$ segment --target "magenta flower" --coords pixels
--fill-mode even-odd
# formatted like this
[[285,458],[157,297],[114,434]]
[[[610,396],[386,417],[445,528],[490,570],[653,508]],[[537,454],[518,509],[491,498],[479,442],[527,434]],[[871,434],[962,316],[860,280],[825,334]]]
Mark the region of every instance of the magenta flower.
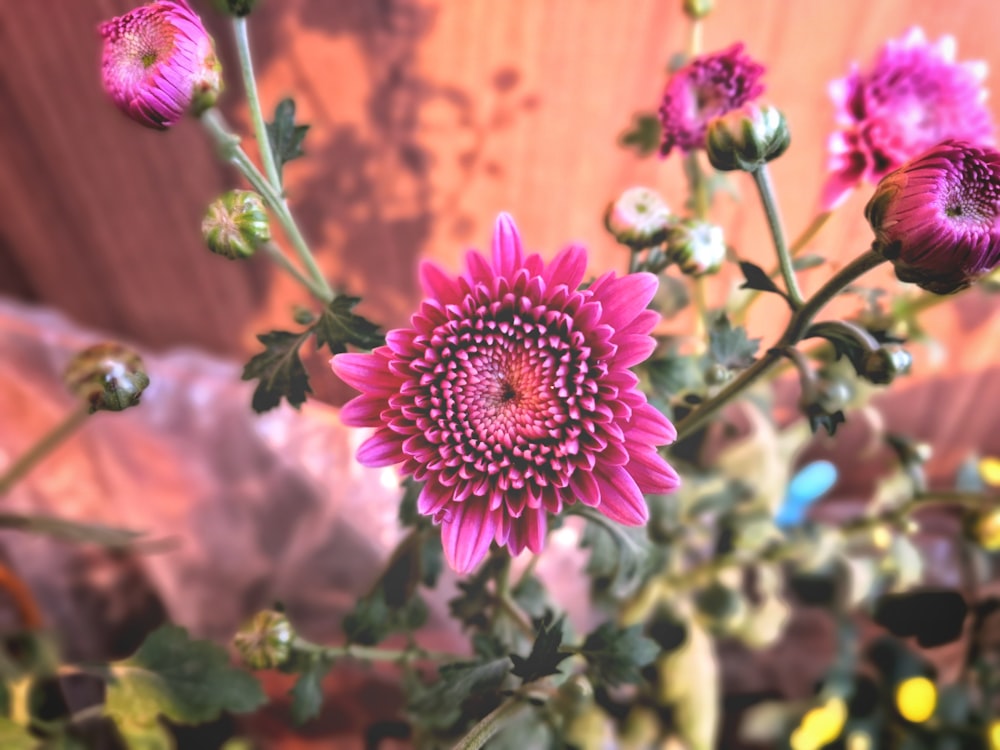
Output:
[[931,292],[947,294],[959,291],[1000,264],[1000,151],[963,142],[949,141],[940,144],[883,178],[866,207],[865,214],[877,237],[872,247],[893,263],[900,281],[915,283]]
[[707,122],[755,99],[763,93],[765,87],[759,81],[766,69],[743,52],[743,44],[736,44],[723,52],[697,57],[672,75],[666,87],[658,113],[662,128],[661,154],[666,157],[675,146],[686,152],[705,147]]
[[646,308],[658,284],[654,276],[644,273],[618,278],[610,272],[580,291],[587,255],[581,247],[568,247],[547,266],[538,254],[523,256],[518,232],[510,216],[501,213],[494,229],[492,263],[474,250],[466,254],[467,272],[454,279],[429,262],[422,265],[421,278],[427,296],[407,328],[390,331],[386,345],[369,354],[340,354],[330,361],[336,374],[363,393],[344,406],[341,419],[348,425],[377,429],[358,451],[358,460],[369,467],[402,464],[401,471],[424,483],[417,509],[441,525],[445,556],[455,570],[467,573],[483,559],[494,540],[516,554],[525,548],[540,552],[546,535],[546,516],[578,500],[621,524],[640,525],[649,517],[644,492],[667,493],[679,486],[678,476],[655,449],[676,439],[675,427],[645,399],[630,368],[647,357],[655,345],[649,334],[659,316]]
[[837,110],[837,122],[841,129],[832,135],[829,142],[831,174],[823,190],[822,205],[828,210],[840,205],[862,179],[874,183],[904,163],[945,139],[958,139],[981,145],[992,145],[994,128],[990,112],[985,105],[987,92],[983,85],[987,70],[985,62],[955,62],[955,39],[946,35],[933,44],[929,43],[921,29],[913,28],[901,39],[888,41],[880,52],[872,69],[863,75],[854,64],[848,76],[831,82],[829,91]]
[[199,114],[214,104],[222,87],[221,67],[215,54],[214,44],[198,17],[185,0],[156,0],[102,24],[98,29],[104,41],[102,71],[105,89],[119,108],[139,123],[155,129],[165,129],[176,123],[189,111]]

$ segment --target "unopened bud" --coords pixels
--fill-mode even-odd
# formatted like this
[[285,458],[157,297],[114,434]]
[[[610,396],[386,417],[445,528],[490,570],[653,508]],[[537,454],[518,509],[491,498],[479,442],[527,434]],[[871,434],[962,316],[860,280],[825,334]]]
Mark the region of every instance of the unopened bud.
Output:
[[683,10],[692,20],[699,20],[709,15],[714,7],[714,0],[683,0]]
[[233,644],[246,666],[253,670],[274,669],[279,668],[288,662],[292,653],[292,644],[295,634],[290,622],[283,613],[275,610],[264,610],[255,614],[235,635]]
[[210,204],[202,224],[202,235],[211,251],[230,259],[249,257],[262,245],[271,239],[268,216],[262,199],[256,192],[241,190],[231,190]]
[[617,241],[636,250],[652,247],[661,243],[666,236],[672,217],[669,208],[661,196],[653,190],[643,187],[633,187],[624,191],[619,198],[608,206],[605,215],[605,227],[612,233]]
[[784,116],[774,107],[749,104],[714,119],[707,124],[706,147],[709,160],[716,169],[723,171],[739,170],[752,171],[782,154],[790,144],[790,135]]
[[912,356],[903,348],[896,346],[884,346],[866,354],[858,371],[859,375],[874,384],[883,385],[891,383],[899,374],[907,374],[910,370],[912,363]]
[[726,256],[726,248],[722,227],[706,222],[692,219],[686,219],[672,225],[667,234],[667,253],[684,274],[695,277],[716,273],[720,268]]
[[150,382],[141,359],[135,352],[115,343],[102,343],[90,347],[76,354],[70,362],[64,374],[64,382],[71,392],[90,404],[92,412],[100,410],[119,411],[138,404],[141,394]]
[[220,12],[227,13],[237,17],[244,17],[249,15],[258,0],[214,0],[214,5]]

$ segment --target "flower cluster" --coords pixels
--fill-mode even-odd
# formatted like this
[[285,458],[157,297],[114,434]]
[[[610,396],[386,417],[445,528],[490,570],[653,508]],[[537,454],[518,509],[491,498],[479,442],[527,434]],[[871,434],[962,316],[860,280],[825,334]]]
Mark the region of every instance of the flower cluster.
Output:
[[837,109],[837,122],[841,129],[830,137],[830,177],[824,189],[822,201],[824,208],[831,209],[840,204],[861,180],[875,182],[905,162],[945,139],[958,139],[981,145],[992,144],[994,127],[989,109],[985,105],[987,94],[983,84],[987,70],[983,62],[955,62],[955,40],[947,35],[931,45],[920,28],[914,28],[901,39],[889,41],[880,52],[871,70],[863,73],[855,64],[849,75],[830,84],[830,94]]
[[151,128],[165,129],[175,124],[189,111],[198,114],[214,104],[222,87],[221,68],[215,53],[214,44],[199,18],[185,0],[156,0],[100,25],[99,32],[104,41],[102,64],[104,87],[116,105],[134,120]]
[[677,434],[668,420],[647,402],[629,368],[650,356],[655,342],[649,335],[659,316],[646,308],[658,284],[651,274],[603,275],[585,289],[578,289],[586,268],[586,252],[576,245],[561,251],[547,267],[538,254],[523,255],[519,233],[510,217],[502,214],[495,225],[491,262],[473,250],[467,256],[467,272],[455,279],[428,262],[421,267],[421,278],[427,297],[407,328],[389,332],[386,345],[369,354],[352,353],[335,356],[331,363],[338,376],[363,393],[343,407],[342,420],[350,425],[377,429],[359,450],[358,459],[369,467],[402,464],[402,472],[424,483],[417,509],[441,524],[444,552],[453,569],[467,573],[483,559],[494,540],[516,554],[526,547],[538,553],[544,542],[548,515],[578,500],[617,522],[630,525],[643,524],[649,515],[643,493],[669,493],[679,485],[678,475],[658,454],[655,446],[672,442]]
[[760,79],[766,69],[744,53],[742,44],[736,44],[722,52],[697,57],[672,75],[665,89],[658,112],[662,129],[661,154],[666,157],[675,146],[686,152],[704,148],[708,122],[759,97],[765,91]]

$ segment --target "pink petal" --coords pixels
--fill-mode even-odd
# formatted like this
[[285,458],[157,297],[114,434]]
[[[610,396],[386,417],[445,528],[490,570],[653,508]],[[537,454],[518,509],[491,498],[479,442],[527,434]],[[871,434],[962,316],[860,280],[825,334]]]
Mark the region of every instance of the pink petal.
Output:
[[592,507],[598,507],[601,503],[601,490],[600,485],[594,476],[588,470],[580,469],[571,474],[569,486],[579,501],[583,504]]
[[843,204],[857,186],[861,175],[853,171],[832,172],[828,177],[822,189],[820,201],[821,210],[829,212],[834,210]]
[[[520,518],[513,521],[506,542],[511,555],[517,555],[526,547],[536,554],[542,552],[547,525],[547,513],[543,510],[529,510]],[[498,543],[504,543],[497,539]]]
[[570,290],[577,290],[586,272],[587,262],[586,250],[581,245],[571,245],[562,250],[551,262],[542,274],[547,288],[561,284],[565,284]]
[[462,291],[457,281],[449,276],[435,264],[429,261],[425,261],[420,264],[419,270],[421,283],[427,295],[435,297],[443,304],[457,304],[463,297]]
[[600,292],[595,294],[604,307],[601,322],[617,329],[631,323],[639,313],[646,309],[658,286],[658,281],[654,275],[647,273],[638,273],[611,279],[601,287]]
[[406,457],[402,450],[403,436],[397,434],[387,428],[382,428],[377,431],[359,447],[357,455],[358,461],[365,466],[374,467],[388,466],[403,461]]
[[619,347],[614,359],[615,365],[619,367],[629,367],[645,360],[652,354],[657,344],[653,338],[645,334],[631,334],[626,336],[618,335],[614,340]]
[[346,425],[356,427],[379,427],[382,423],[380,418],[381,412],[389,406],[382,396],[367,396],[363,395],[352,399],[341,407],[340,416],[342,422]]
[[481,283],[491,285],[495,277],[493,269],[482,255],[471,249],[466,255],[466,263],[468,271],[468,278],[472,284]]
[[648,508],[644,498],[635,481],[623,466],[610,466],[598,463],[593,471],[601,489],[601,503],[598,507],[599,511],[612,520],[625,525],[634,526],[644,524],[648,519]]
[[445,557],[451,567],[458,573],[468,573],[484,559],[494,538],[499,522],[499,513],[489,512],[485,501],[469,501],[459,504],[454,504],[443,511],[448,515],[442,522],[442,541]]
[[388,363],[385,358],[375,354],[357,353],[345,353],[336,355],[330,360],[330,364],[335,374],[349,385],[362,392],[369,392],[377,390],[397,391],[401,380],[388,371]]
[[631,440],[656,446],[672,443],[677,438],[676,428],[666,417],[655,408],[647,403],[634,407],[632,418],[628,425],[628,435]]
[[523,265],[522,244],[517,228],[511,216],[504,212],[499,214],[495,223],[492,244],[493,265],[498,275],[510,278]]
[[427,516],[433,516],[452,500],[453,493],[452,489],[441,485],[435,478],[429,478],[424,485],[418,498],[417,503],[418,512]]
[[633,448],[631,452],[631,459],[626,468],[642,492],[649,493],[666,494],[674,491],[680,486],[681,480],[677,473],[657,452],[650,448]]

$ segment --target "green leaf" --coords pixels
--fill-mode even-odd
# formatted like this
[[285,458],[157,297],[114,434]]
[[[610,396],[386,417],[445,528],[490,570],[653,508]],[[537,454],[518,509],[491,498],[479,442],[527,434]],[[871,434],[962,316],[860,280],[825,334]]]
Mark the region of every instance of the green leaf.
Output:
[[495,602],[494,596],[487,588],[487,584],[493,579],[504,562],[500,557],[489,557],[476,574],[464,581],[458,581],[457,586],[462,593],[448,601],[450,615],[461,622],[466,627],[473,629],[485,629],[489,624],[489,613]]
[[281,178],[284,164],[303,155],[302,144],[310,125],[295,125],[295,112],[296,106],[294,100],[289,97],[279,102],[276,108],[273,122],[266,124],[268,138],[279,174]]
[[788,300],[787,295],[783,292],[780,289],[765,271],[755,264],[747,261],[740,261],[739,265],[745,280],[740,289],[750,289],[778,294]]
[[362,645],[376,645],[394,632],[417,630],[425,624],[428,616],[428,608],[423,598],[412,592],[406,599],[398,603],[388,604],[385,586],[380,584],[368,595],[358,600],[354,609],[344,617],[343,626],[345,634],[350,642]]
[[256,355],[245,365],[241,380],[259,380],[253,395],[252,406],[256,412],[261,413],[277,407],[283,397],[293,407],[298,408],[306,399],[306,394],[311,392],[308,376],[299,354],[299,349],[311,333],[311,329],[300,333],[273,331],[256,336],[265,347],[265,351]]
[[153,632],[132,657],[110,664],[105,709],[110,717],[123,726],[131,724],[152,725],[160,715],[178,724],[198,724],[216,719],[222,711],[249,713],[267,701],[259,683],[249,674],[231,666],[226,651],[214,643],[190,639],[184,628],[168,625]]
[[512,597],[526,614],[533,618],[542,618],[550,605],[545,589],[536,577],[531,576],[521,579],[511,592]]
[[564,617],[555,620],[552,613],[548,612],[542,619],[536,620],[537,634],[528,657],[522,657],[516,654],[510,656],[513,666],[511,673],[527,683],[558,672],[558,667],[561,662],[570,657],[572,653],[559,651],[563,640]]
[[646,369],[649,375],[650,383],[660,396],[665,399],[686,391],[700,389],[704,383],[702,372],[698,365],[698,357],[691,355],[681,355],[673,354],[662,359],[650,360],[646,362]]
[[384,336],[379,333],[378,326],[364,318],[351,312],[360,299],[343,295],[334,299],[322,312],[312,329],[319,347],[326,346],[334,354],[346,352],[348,344],[363,349],[372,349],[385,343]]
[[31,734],[28,730],[5,717],[0,717],[0,746],[6,750],[36,750],[39,746],[39,740]]
[[846,422],[846,418],[843,410],[838,410],[832,413],[822,412],[807,411],[806,415],[808,418],[810,427],[813,433],[818,433],[821,429],[825,429],[830,436],[834,435],[839,425]]
[[661,138],[661,126],[658,116],[654,113],[635,113],[628,129],[619,136],[618,142],[623,148],[635,150],[639,156],[643,157],[651,154],[659,149]]
[[301,674],[289,694],[292,700],[291,705],[291,711],[293,722],[297,725],[301,725],[319,715],[323,699],[322,682],[331,667],[331,663],[324,659],[314,659]]
[[410,692],[409,713],[420,726],[436,729],[448,729],[460,720],[468,703],[472,701],[496,705],[500,701],[499,690],[511,667],[510,659],[506,656],[481,663],[470,662],[442,665],[439,669],[439,680],[431,686],[418,686]]
[[585,658],[594,677],[597,681],[610,686],[615,686],[626,683],[636,684],[642,681],[641,668],[649,664],[656,658],[660,649],[656,643],[642,634],[642,625],[638,624],[627,628],[621,628],[611,623],[604,623],[587,636],[579,652]]
[[745,328],[741,326],[733,327],[727,316],[722,314],[714,322],[709,332],[709,350],[708,354],[710,361],[729,369],[738,370],[748,367],[754,360],[754,356],[758,350],[760,339],[748,339]]
[[795,270],[806,270],[820,266],[826,262],[826,258],[818,254],[803,254],[792,259],[792,265]]
[[176,745],[170,732],[161,724],[157,722],[150,724],[139,724],[122,720],[115,723],[126,745],[129,750],[175,750]]

